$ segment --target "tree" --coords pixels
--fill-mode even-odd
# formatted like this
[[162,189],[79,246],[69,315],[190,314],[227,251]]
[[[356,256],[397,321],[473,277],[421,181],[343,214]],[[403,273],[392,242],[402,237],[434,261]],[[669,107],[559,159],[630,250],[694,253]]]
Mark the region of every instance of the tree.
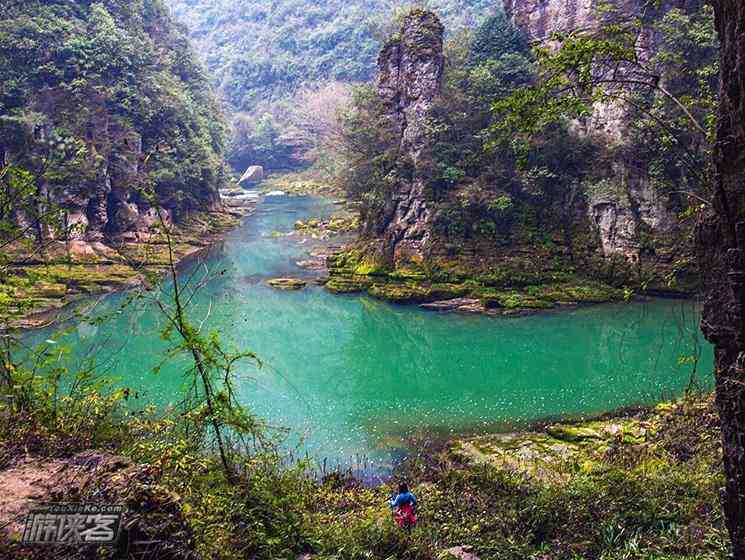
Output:
[[351,86],[340,82],[330,82],[330,83],[304,87],[295,96],[290,110],[288,130],[283,134],[283,140],[296,147],[299,157],[306,161],[319,164],[324,167],[330,166],[333,173],[341,146],[343,131],[342,123],[343,113],[349,109],[352,99]]
[[732,541],[732,552],[735,560],[745,559],[745,151],[745,76],[740,65],[745,55],[745,4],[740,0],[718,0],[714,3],[717,28],[721,43],[721,70],[718,121],[714,156],[715,170],[713,208],[703,219],[698,238],[702,270],[706,271],[706,289],[702,328],[706,336],[715,346],[716,398],[720,416],[726,481],[722,505]]
[[471,44],[469,59],[470,64],[479,64],[491,60],[495,60],[509,53],[528,53],[529,45],[526,35],[510,21],[504,11],[500,10],[481,24],[474,34]]
[[[547,181],[541,182],[556,193],[567,192],[569,197],[560,204],[565,207],[583,195],[591,202],[597,196],[607,197],[622,207],[636,204],[639,184],[649,185],[649,194],[681,219],[667,231],[648,229],[642,218],[633,230],[634,254],[611,274],[617,278],[619,274],[646,290],[651,285],[674,287],[676,283],[691,281],[695,273],[692,239],[693,217],[710,203],[711,167],[718,68],[718,45],[712,9],[701,2],[690,2],[681,8],[661,7],[653,0],[639,2],[639,10],[630,15],[618,7],[595,11],[593,24],[587,28],[555,33],[535,47],[537,78],[506,96],[493,96],[492,147],[502,149],[511,143],[525,163],[537,169]],[[538,163],[546,151],[542,143],[550,137],[586,139],[594,149],[594,157],[584,157],[571,148],[551,158],[553,166]],[[564,215],[566,233],[573,212]],[[672,265],[666,260],[671,254],[676,256]],[[564,233],[567,244],[572,237]],[[557,182],[552,175],[564,177]],[[605,270],[606,262],[597,262]]]
[[[668,147],[665,159],[674,159],[690,181],[705,189],[709,176],[701,170],[707,167],[711,130],[708,119],[713,112],[715,101],[713,89],[717,69],[716,56],[717,47],[711,12],[707,7],[686,12],[673,8],[664,14],[642,15],[627,22],[603,24],[595,30],[581,30],[553,34],[549,42],[536,46],[534,51],[538,61],[538,82],[516,89],[508,98],[495,100],[492,109],[498,117],[493,132],[512,135],[518,130],[528,141],[554,123],[571,119],[587,123],[599,105],[622,108],[630,118],[624,120],[635,141],[643,138],[644,151],[648,151],[650,139],[655,152]],[[640,47],[641,37],[653,37],[660,44],[651,52]]]
[[194,366],[187,371],[192,380],[180,405],[184,431],[198,446],[215,444],[226,479],[232,484],[236,481],[235,466],[231,457],[236,442],[241,444],[241,451],[248,448],[247,439],[264,444],[264,424],[249,412],[237,399],[234,368],[240,362],[250,360],[260,367],[261,363],[253,352],[230,352],[225,349],[217,332],[203,334],[202,329],[210,311],[198,326],[191,322],[187,309],[197,293],[211,278],[208,270],[201,280],[195,282],[195,272],[182,281],[179,277],[174,252],[173,233],[153,193],[149,193],[150,198],[157,210],[159,219],[156,230],[164,237],[168,250],[167,272],[172,289],[166,298],[157,296],[153,299],[166,320],[166,325],[161,334],[161,338],[174,344],[167,354],[174,356],[183,353],[191,357]]

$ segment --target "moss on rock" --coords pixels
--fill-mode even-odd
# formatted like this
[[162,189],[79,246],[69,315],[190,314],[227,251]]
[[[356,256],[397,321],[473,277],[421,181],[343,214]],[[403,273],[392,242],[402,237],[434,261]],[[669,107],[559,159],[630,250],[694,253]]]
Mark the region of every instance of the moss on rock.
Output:
[[354,274],[360,276],[388,276],[390,271],[388,267],[371,259],[360,261],[354,269]]
[[340,294],[358,293],[366,291],[371,284],[371,280],[365,277],[343,276],[336,276],[331,278],[325,283],[325,288],[333,293]]
[[394,283],[373,284],[368,290],[368,294],[373,297],[397,303],[421,303],[427,301],[431,298],[431,293],[430,289],[424,286],[413,283],[406,284]]
[[[623,416],[597,420],[551,424],[541,431],[489,435],[457,440],[451,445],[450,453],[460,460],[492,464],[528,474],[546,480],[562,480],[578,469],[582,472],[590,472],[602,469],[605,455],[611,448],[621,446],[643,446],[649,444],[659,429],[662,417],[671,413],[669,409],[641,413],[636,416]],[[650,464],[643,468],[652,468],[656,466]],[[672,404],[673,410],[681,404]]]
[[551,309],[559,305],[621,301],[624,297],[624,291],[599,282],[577,276],[573,268],[561,269],[551,262],[538,265],[525,257],[512,257],[497,265],[469,266],[463,257],[446,258],[438,257],[426,262],[412,262],[402,263],[392,269],[358,247],[329,256],[327,262],[330,278],[327,287],[333,292],[363,291],[367,289],[370,296],[398,303],[423,303],[464,297],[478,299],[482,304],[485,312],[492,314],[512,315],[526,312]]
[[307,282],[303,280],[294,278],[276,278],[267,281],[267,283],[270,287],[281,290],[290,291],[299,290],[304,288],[307,286]]

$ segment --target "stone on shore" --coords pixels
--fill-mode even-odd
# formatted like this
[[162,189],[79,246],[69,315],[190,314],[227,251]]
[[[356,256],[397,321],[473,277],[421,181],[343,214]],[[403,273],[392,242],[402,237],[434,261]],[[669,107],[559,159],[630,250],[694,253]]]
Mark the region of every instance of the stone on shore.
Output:
[[473,547],[468,545],[464,546],[458,546],[450,548],[444,551],[438,556],[438,560],[480,560],[478,556],[473,551]]
[[484,313],[484,307],[479,299],[467,298],[453,298],[455,299],[442,300],[429,303],[420,304],[420,307],[426,309],[434,311],[445,312],[476,313]]

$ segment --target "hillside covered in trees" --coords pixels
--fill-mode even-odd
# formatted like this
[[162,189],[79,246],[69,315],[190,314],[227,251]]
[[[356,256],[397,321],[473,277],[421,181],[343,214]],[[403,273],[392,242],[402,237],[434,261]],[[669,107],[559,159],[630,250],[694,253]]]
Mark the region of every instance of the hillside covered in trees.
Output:
[[[274,2],[231,0],[167,0],[175,17],[185,24],[219,94],[235,117],[235,133],[230,161],[242,172],[244,167],[256,163],[275,168],[299,165],[293,143],[283,138],[291,118],[287,113],[293,105],[292,97],[304,86],[313,86],[328,82],[354,83],[370,79],[374,74],[376,58],[382,42],[396,27],[395,13],[402,14],[409,4],[393,1],[378,2],[366,0],[313,2],[304,0],[279,0]],[[498,8],[494,3],[482,0],[439,0],[431,3],[453,31],[473,26]]]
[[72,237],[94,241],[144,230],[154,221],[151,202],[142,192],[149,189],[157,195],[163,208],[176,220],[194,210],[212,207],[219,201],[218,190],[225,182],[223,158],[226,136],[225,122],[200,65],[196,62],[186,37],[174,26],[164,6],[157,0],[140,1],[107,0],[100,2],[37,1],[6,3],[0,28],[0,153],[4,164],[12,164],[6,211],[20,224],[37,223],[53,204],[63,210],[63,220]]
[[152,229],[163,222],[193,229],[182,230],[176,254],[181,256],[199,249],[210,239],[210,232],[235,221],[221,209],[219,189],[227,183],[229,171],[224,159],[228,128],[219,103],[188,41],[159,0],[80,2],[58,1],[4,2],[0,27],[0,209],[0,278],[0,314],[10,311],[13,315],[56,307],[81,296],[139,283],[143,265],[163,266],[165,255],[150,244]]

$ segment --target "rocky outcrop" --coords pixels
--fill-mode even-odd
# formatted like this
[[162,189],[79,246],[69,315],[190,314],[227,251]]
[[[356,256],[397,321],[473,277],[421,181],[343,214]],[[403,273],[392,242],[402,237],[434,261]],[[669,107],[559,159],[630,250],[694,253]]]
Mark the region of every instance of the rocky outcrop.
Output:
[[[41,191],[51,204],[58,208],[67,238],[71,240],[93,242],[120,240],[135,240],[147,234],[152,226],[159,221],[158,213],[140,192],[139,186],[144,180],[145,174],[141,135],[132,130],[121,129],[114,132],[109,128],[97,128],[91,121],[89,145],[87,149],[97,155],[97,162],[86,160],[81,163],[82,169],[79,175],[72,174],[62,184],[49,182],[41,172],[37,180]],[[48,145],[58,140],[53,132],[56,116],[52,114],[46,123],[30,127],[24,131],[29,141],[32,157],[27,153],[15,153],[10,147],[4,150],[5,162],[12,163],[18,160],[42,161],[50,157]],[[171,218],[174,201],[164,198],[162,202],[161,216],[168,222]],[[213,209],[219,200],[217,193],[211,192],[204,201],[204,210]],[[123,139],[119,142],[111,143],[111,134]]]
[[262,181],[264,178],[264,167],[255,165],[247,168],[247,169],[239,181],[239,184],[250,183],[256,183]]
[[[504,9],[517,25],[524,30],[533,41],[540,41],[549,39],[552,34],[558,32],[567,32],[582,29],[591,29],[597,26],[599,22],[598,9],[599,4],[598,0],[503,0]],[[644,0],[611,0],[612,7],[618,9],[618,13],[625,14],[630,18],[639,14],[643,6],[649,3]]]
[[659,237],[668,237],[674,234],[678,226],[676,215],[670,207],[670,201],[655,189],[648,177],[621,164],[616,164],[611,168],[612,178],[595,185],[586,185],[588,208],[591,222],[597,229],[602,255],[607,258],[622,256],[627,262],[636,262],[643,247],[642,239],[644,232],[652,232]]
[[425,256],[430,238],[429,222],[430,214],[425,195],[427,166],[430,160],[431,143],[427,125],[427,117],[440,90],[444,63],[443,48],[443,27],[436,15],[428,11],[414,10],[404,19],[399,38],[386,44],[378,59],[378,91],[399,142],[399,153],[404,165],[399,167],[395,177],[390,177],[392,188],[384,213],[382,252],[386,260],[395,263],[421,259]]
[[[641,15],[651,17],[655,13],[661,12],[674,8],[686,9],[690,6],[699,3],[695,0],[664,0],[658,3],[645,0],[503,0],[504,9],[517,25],[526,32],[533,42],[549,40],[552,34],[569,32],[578,30],[590,31],[605,23],[618,23],[629,22]],[[650,50],[654,48],[654,37],[647,32],[640,33],[637,44],[641,50]]]
[[307,282],[303,280],[295,278],[275,278],[267,281],[267,285],[278,290],[290,291],[301,290],[307,286]]

